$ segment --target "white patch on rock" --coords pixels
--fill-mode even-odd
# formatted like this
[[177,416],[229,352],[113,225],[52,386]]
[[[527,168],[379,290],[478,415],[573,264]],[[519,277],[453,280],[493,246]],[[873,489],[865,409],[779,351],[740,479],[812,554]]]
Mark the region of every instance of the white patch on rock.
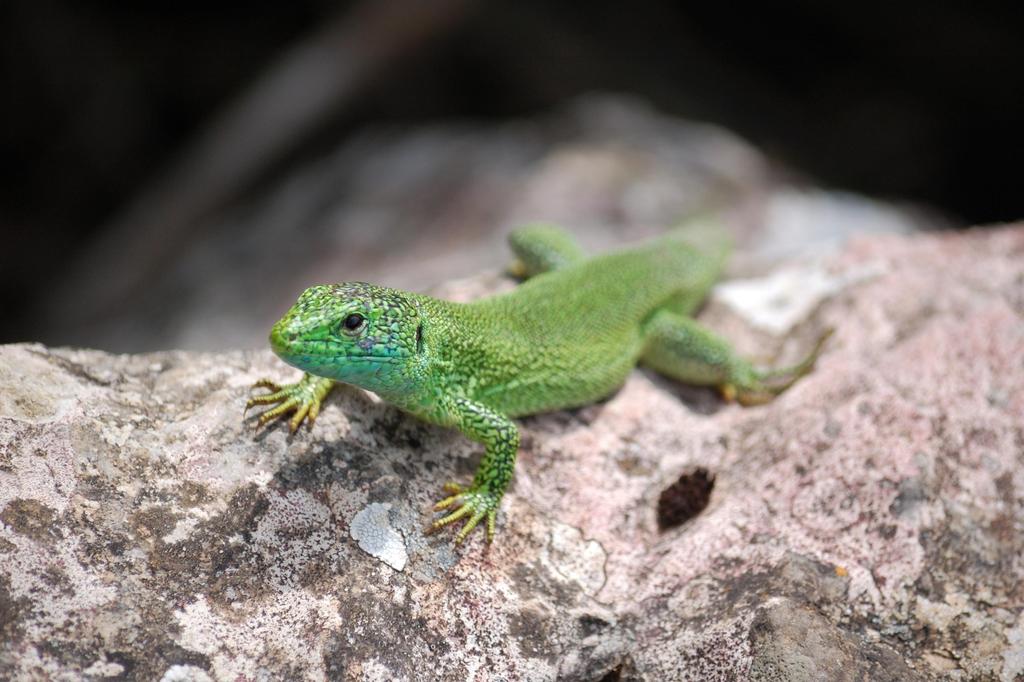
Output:
[[819,263],[779,270],[766,277],[734,280],[717,285],[711,294],[714,298],[726,304],[754,326],[776,335],[782,335],[807,318],[821,302],[851,284],[880,274],[880,267],[864,267],[838,274],[831,273]]
[[391,526],[388,513],[391,508],[391,504],[381,503],[371,503],[355,515],[350,524],[350,535],[358,544],[361,549],[398,571],[403,571],[408,559],[404,538],[399,531]]
[[563,576],[578,582],[586,593],[593,596],[602,588],[606,579],[605,571],[606,553],[598,541],[585,539],[579,529],[565,524],[556,523],[552,529],[546,557],[556,571]]
[[1021,615],[1015,627],[1005,632],[1008,646],[1003,653],[1004,664],[1002,674],[1000,678],[1001,682],[1010,682],[1021,679],[1024,675],[1024,615]]
[[169,667],[162,677],[160,682],[212,682],[212,678],[202,669],[192,665],[181,665],[177,664]]
[[[382,662],[376,659],[369,659],[361,664],[356,672],[361,680],[368,682],[396,682],[395,674],[392,669]],[[401,680],[407,678],[397,678]]]
[[969,613],[971,609],[970,601],[966,595],[957,593],[947,594],[944,602],[932,601],[920,595],[916,601],[915,609],[917,617],[925,623],[939,630],[948,629],[955,619]]
[[124,667],[116,662],[111,662],[103,660],[98,660],[83,671],[84,675],[95,677],[115,677],[124,673]]
[[192,530],[198,525],[199,519],[191,516],[178,520],[173,530],[161,538],[165,544],[171,544],[179,542],[189,537]]
[[248,480],[260,488],[264,488],[273,480],[273,473],[262,469],[260,469],[249,476]]

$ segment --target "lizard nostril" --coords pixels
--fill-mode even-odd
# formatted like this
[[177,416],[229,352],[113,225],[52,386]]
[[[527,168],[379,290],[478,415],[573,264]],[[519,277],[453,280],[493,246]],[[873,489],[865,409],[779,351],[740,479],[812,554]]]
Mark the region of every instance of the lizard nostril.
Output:
[[657,508],[657,521],[659,530],[664,531],[681,525],[703,511],[707,506],[714,484],[715,476],[703,468],[698,468],[681,475],[678,480],[663,491],[659,497]]

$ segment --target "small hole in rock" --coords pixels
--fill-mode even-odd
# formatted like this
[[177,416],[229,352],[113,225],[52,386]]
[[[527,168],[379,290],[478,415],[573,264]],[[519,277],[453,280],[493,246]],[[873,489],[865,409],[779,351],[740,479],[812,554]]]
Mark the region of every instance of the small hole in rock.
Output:
[[603,676],[598,682],[618,682],[622,679],[622,674],[623,666],[620,664]]
[[698,468],[681,475],[677,481],[663,491],[659,497],[657,509],[657,521],[659,530],[664,531],[681,525],[703,511],[707,505],[714,485],[714,476],[706,469]]

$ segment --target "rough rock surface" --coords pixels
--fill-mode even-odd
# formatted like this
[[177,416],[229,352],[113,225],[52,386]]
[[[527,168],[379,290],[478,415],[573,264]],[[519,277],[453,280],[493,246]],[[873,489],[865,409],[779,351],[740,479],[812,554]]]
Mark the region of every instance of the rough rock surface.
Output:
[[815,373],[769,405],[749,409],[721,403],[711,391],[679,387],[639,370],[616,395],[599,405],[524,419],[524,444],[495,544],[485,551],[480,537],[455,550],[448,536],[421,533],[443,480],[470,476],[480,449],[456,433],[422,424],[357,390],[336,391],[313,429],[289,438],[283,424],[256,435],[240,416],[250,383],[264,374],[283,380],[295,375],[266,352],[207,354],[172,352],[128,356],[28,345],[0,347],[0,678],[489,680],[714,679],[814,680],[1019,679],[1024,675],[1024,226],[954,235],[875,236],[854,241],[826,264],[837,283],[783,342],[754,327],[722,300],[713,301],[703,316],[754,356],[782,362],[798,355],[825,325],[837,330]]

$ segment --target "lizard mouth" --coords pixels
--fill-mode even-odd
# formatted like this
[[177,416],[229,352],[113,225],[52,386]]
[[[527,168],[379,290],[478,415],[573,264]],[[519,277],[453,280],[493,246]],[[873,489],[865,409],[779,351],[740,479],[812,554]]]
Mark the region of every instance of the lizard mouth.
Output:
[[284,334],[279,327],[275,325],[271,332],[269,340],[273,352],[288,363],[300,368],[310,360],[315,359],[333,358],[342,359],[346,362],[362,362],[391,363],[399,361],[399,357],[387,355],[371,355],[353,354],[350,347],[324,340],[303,340]]

